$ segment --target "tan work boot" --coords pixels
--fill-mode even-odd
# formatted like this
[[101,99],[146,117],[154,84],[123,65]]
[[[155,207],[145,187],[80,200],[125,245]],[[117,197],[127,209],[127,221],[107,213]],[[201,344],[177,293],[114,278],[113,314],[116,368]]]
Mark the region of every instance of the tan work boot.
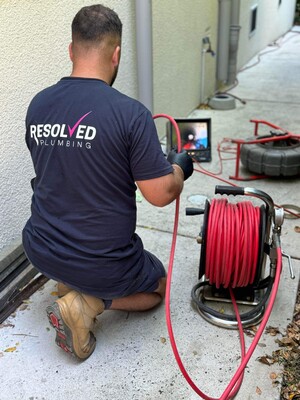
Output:
[[52,305],[47,307],[47,313],[49,321],[56,331],[56,344],[64,350],[81,360],[88,358],[94,351],[96,344],[96,339],[94,335],[91,331],[94,325],[95,318],[104,311],[104,303],[102,300],[95,297],[83,294],[72,290],[68,294],[54,302]]
[[57,289],[58,297],[60,297],[60,298],[64,296],[69,293],[69,292],[73,290],[74,289],[72,289],[66,285],[60,282],[58,282],[57,285]]

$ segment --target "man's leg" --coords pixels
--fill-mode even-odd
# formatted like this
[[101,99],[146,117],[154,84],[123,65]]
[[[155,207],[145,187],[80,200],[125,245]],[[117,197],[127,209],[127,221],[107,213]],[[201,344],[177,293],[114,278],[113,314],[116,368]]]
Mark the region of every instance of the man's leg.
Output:
[[[108,310],[138,311],[143,311],[148,310],[160,304],[165,296],[166,282],[166,278],[160,278],[158,288],[154,292],[148,293],[138,293],[124,297],[112,300],[112,303]],[[61,283],[58,283],[58,296],[62,297],[72,290],[67,286]]]
[[148,293],[138,293],[130,295],[126,297],[121,298],[113,299],[109,310],[135,311],[145,311],[150,309],[160,304],[164,298],[165,294],[166,286],[166,277],[160,279],[158,288],[154,292]]
[[[74,355],[81,360],[88,358],[94,351],[96,343],[96,339],[91,331],[93,327],[95,318],[104,311],[104,302],[96,297],[83,294],[73,290],[64,285],[60,287],[66,294],[47,308],[47,312],[50,323],[56,331],[56,344],[65,351]],[[153,308],[161,303],[165,296],[166,284],[166,278],[159,278],[157,290],[149,293],[137,293],[121,298],[113,299],[109,310],[134,311],[145,311]]]

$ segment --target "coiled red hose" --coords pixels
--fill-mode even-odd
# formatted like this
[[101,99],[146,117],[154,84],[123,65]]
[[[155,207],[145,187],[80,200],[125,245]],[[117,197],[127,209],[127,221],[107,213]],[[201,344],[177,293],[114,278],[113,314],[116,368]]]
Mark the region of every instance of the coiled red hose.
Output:
[[221,285],[226,288],[243,287],[253,283],[256,273],[259,250],[260,207],[253,207],[252,202],[246,201],[235,204],[228,203],[227,199],[213,199],[209,211],[206,240],[206,256],[205,275],[210,284],[220,288]]

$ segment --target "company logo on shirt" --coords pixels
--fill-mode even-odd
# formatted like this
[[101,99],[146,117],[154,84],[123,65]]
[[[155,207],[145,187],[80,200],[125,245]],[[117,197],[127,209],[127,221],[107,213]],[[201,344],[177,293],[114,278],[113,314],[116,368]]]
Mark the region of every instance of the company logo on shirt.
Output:
[[97,132],[95,127],[87,125],[82,124],[83,120],[93,111],[91,111],[79,118],[79,119],[74,125],[58,124],[50,125],[52,124],[44,124],[30,125],[30,137],[35,140],[36,144],[42,146],[46,146],[77,147],[84,147],[90,149],[92,145],[92,141],[95,137]]

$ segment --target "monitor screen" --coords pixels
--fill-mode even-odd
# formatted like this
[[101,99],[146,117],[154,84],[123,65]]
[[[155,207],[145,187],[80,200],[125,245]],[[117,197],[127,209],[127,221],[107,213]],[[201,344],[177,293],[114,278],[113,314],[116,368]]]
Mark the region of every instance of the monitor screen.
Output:
[[[206,119],[194,118],[185,119],[181,118],[174,118],[178,126],[180,132],[181,148],[186,151],[197,161],[206,162],[211,160],[211,119],[209,118]],[[177,147],[177,136],[175,128],[171,122],[167,122],[167,138],[168,150]]]

